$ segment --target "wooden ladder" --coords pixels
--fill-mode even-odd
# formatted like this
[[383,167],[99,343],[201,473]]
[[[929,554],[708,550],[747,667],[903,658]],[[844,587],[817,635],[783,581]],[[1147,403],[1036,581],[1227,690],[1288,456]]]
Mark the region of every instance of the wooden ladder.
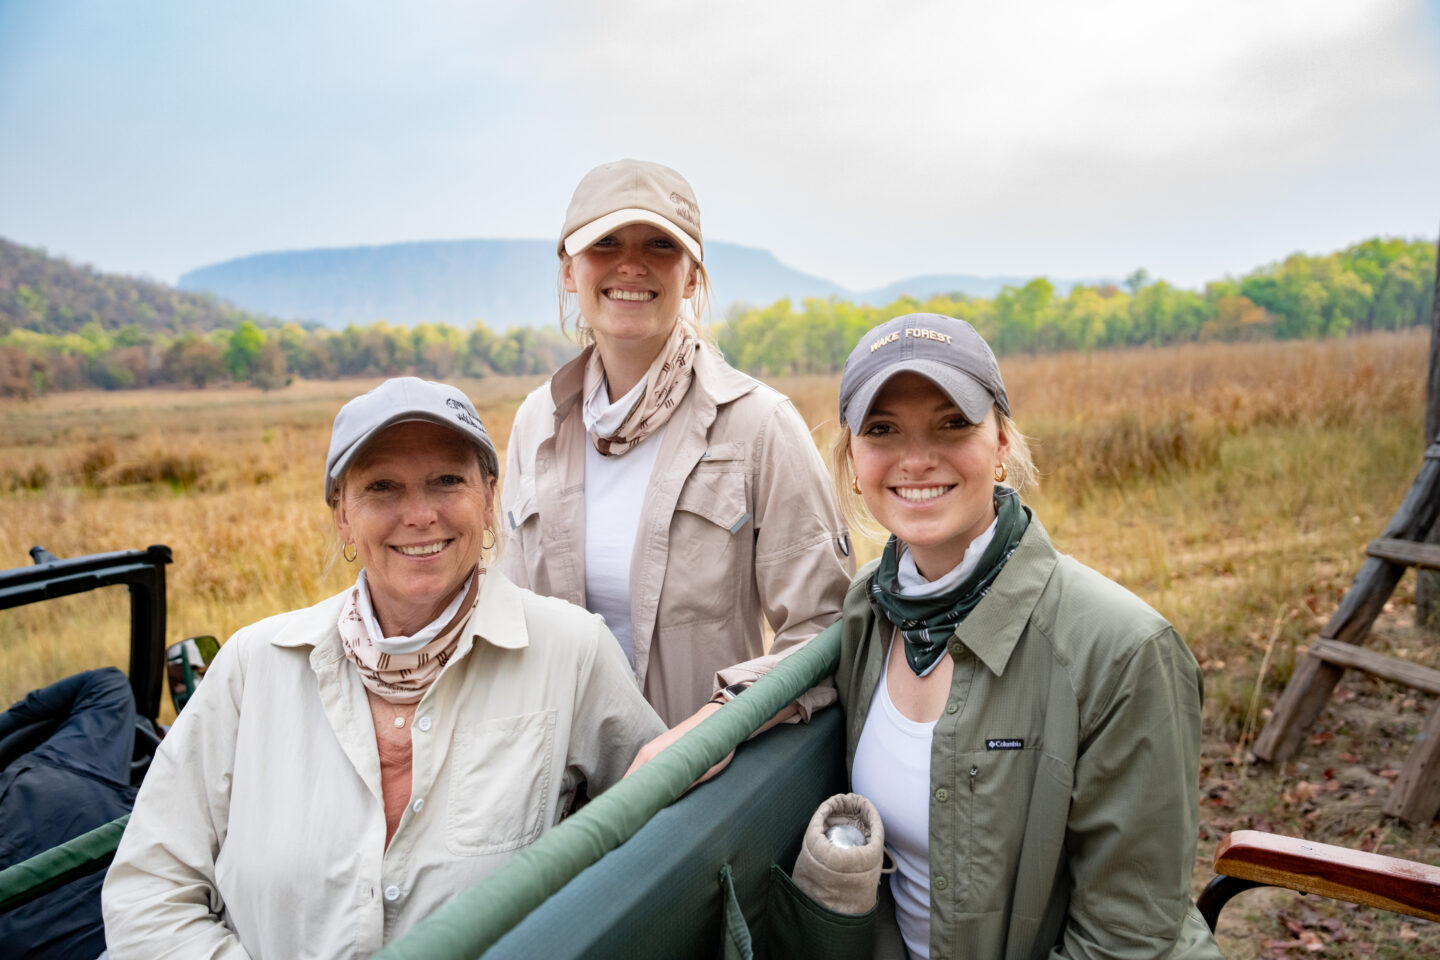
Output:
[[[1308,728],[1314,723],[1346,668],[1357,669],[1393,682],[1440,696],[1440,671],[1369,651],[1361,646],[1407,567],[1440,570],[1440,546],[1425,543],[1440,514],[1440,442],[1440,437],[1426,449],[1424,464],[1401,505],[1380,537],[1368,544],[1366,560],[1336,611],[1294,672],[1271,717],[1252,747],[1256,758],[1279,763],[1295,755]],[[1440,705],[1433,706],[1383,808],[1385,813],[1415,823],[1431,821],[1440,809]]]

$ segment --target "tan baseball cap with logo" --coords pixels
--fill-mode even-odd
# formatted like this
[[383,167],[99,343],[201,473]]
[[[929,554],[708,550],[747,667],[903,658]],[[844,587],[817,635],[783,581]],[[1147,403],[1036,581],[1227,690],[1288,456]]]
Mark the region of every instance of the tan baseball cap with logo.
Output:
[[599,165],[584,176],[571,197],[556,252],[575,256],[609,233],[632,223],[649,223],[669,233],[698,262],[703,262],[703,245],[699,207],[691,187],[677,171],[658,163],[627,159]]

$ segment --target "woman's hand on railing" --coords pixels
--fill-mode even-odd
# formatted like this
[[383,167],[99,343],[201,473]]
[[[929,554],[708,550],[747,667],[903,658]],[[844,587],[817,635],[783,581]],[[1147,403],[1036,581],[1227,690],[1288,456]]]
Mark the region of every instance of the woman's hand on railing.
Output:
[[[646,744],[640,749],[626,772],[627,777],[660,754],[664,750],[721,708],[721,703],[712,701],[705,704],[693,714],[675,726]],[[723,770],[734,756],[732,751],[692,783],[690,788],[708,780]]]
[[[626,773],[627,777],[660,754],[664,750],[721,708],[724,704],[719,701],[712,701],[705,704],[693,714],[666,732],[644,745],[637,754]],[[799,708],[793,703],[788,705],[758,729],[752,736],[759,734],[778,724],[795,720],[800,716]],[[733,750],[690,785],[689,790],[710,779],[722,771],[734,757]]]

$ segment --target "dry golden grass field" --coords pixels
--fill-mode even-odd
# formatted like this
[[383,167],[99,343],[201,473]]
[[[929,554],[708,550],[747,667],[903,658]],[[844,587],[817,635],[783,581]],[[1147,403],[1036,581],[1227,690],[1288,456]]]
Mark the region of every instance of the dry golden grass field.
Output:
[[[1278,768],[1248,764],[1245,749],[1289,675],[1297,654],[1334,609],[1371,540],[1394,512],[1422,462],[1426,333],[1414,332],[1327,342],[1221,345],[1008,359],[1002,365],[1016,418],[1031,437],[1045,479],[1031,501],[1058,546],[1139,593],[1180,628],[1205,670],[1207,703],[1201,780],[1202,834],[1195,889],[1209,877],[1209,855],[1227,831],[1250,826],[1440,863],[1433,827],[1414,829],[1380,816],[1381,803],[1431,703],[1413,692],[1349,673],[1297,759]],[[298,383],[271,393],[247,389],[58,394],[28,402],[0,400],[0,567],[25,565],[35,543],[63,556],[165,543],[175,551],[169,574],[169,637],[230,631],[270,613],[306,605],[343,588],[354,572],[338,559],[321,478],[330,422],[339,405],[376,382]],[[1227,957],[1440,957],[1440,927],[1281,892],[1254,891],[1233,902],[1221,927]],[[109,591],[0,613],[0,696],[9,699],[82,667],[125,663],[128,639],[124,591]],[[1406,576],[1371,646],[1440,667],[1440,642],[1410,627],[1414,575]],[[472,396],[494,438],[504,443],[517,402],[542,378],[457,381]],[[773,383],[793,398],[824,448],[832,437],[838,377],[796,377]]]

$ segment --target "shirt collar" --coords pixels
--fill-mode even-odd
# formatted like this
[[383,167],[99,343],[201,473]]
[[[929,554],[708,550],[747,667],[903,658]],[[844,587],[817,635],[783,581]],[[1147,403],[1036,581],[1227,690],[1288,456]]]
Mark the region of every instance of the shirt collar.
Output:
[[475,609],[461,637],[461,649],[467,648],[473,640],[483,640],[493,646],[505,649],[523,649],[529,645],[528,631],[524,611],[522,590],[493,568],[482,577],[480,595]]
[[648,372],[623,396],[612,402],[608,394],[608,378],[602,376],[592,392],[582,399],[582,421],[587,431],[597,436],[607,438],[615,434],[642,398],[648,383]]
[[[461,635],[457,656],[468,651],[477,638],[502,649],[521,649],[527,647],[529,642],[521,589],[492,567],[481,578],[479,599],[470,619]],[[336,626],[340,608],[353,586],[314,606],[295,612],[296,623],[278,631],[268,639],[275,646],[288,648],[333,646],[333,656],[344,656]]]
[[[753,391],[759,386],[759,382],[727,364],[713,345],[702,340],[695,359],[695,379],[690,391],[701,391],[714,407],[729,403]],[[557,431],[560,423],[570,416],[576,405],[582,402],[585,367],[591,351],[595,349],[593,344],[584,349],[580,355],[560,367],[550,380],[550,392],[554,410],[554,421]]]
[[1059,557],[1039,520],[1031,513],[1027,528],[1015,550],[992,584],[989,592],[959,626],[955,638],[971,651],[994,675],[1001,676],[1058,561]]
[[901,555],[898,562],[896,585],[900,595],[906,597],[925,597],[943,593],[960,584],[975,571],[985,551],[994,538],[998,525],[998,516],[968,547],[959,564],[933,581],[927,580],[918,569],[912,552],[901,542]]

